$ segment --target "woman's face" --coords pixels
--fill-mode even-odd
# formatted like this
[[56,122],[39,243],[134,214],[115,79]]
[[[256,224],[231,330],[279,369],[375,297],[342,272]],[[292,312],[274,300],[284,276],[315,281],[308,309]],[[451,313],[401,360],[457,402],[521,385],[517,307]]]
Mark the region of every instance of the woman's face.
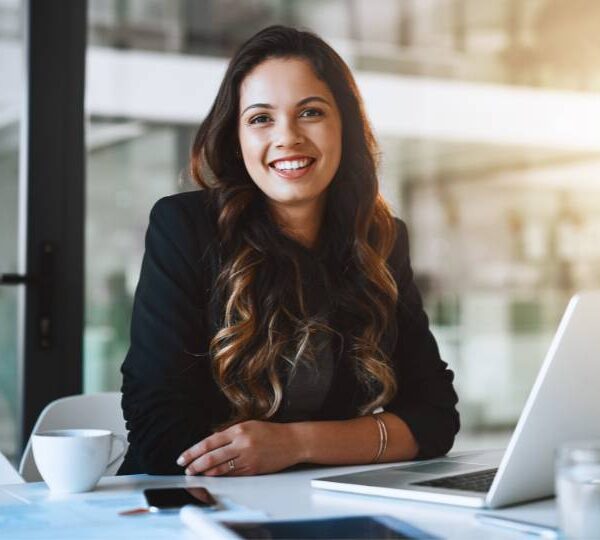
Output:
[[287,59],[269,59],[258,65],[245,77],[240,87],[240,115],[238,123],[238,133],[243,159],[248,172],[255,183],[275,207],[305,206],[318,208],[340,164],[342,145],[342,126],[340,114],[333,96],[326,83],[319,79],[308,62],[302,59],[291,58]]

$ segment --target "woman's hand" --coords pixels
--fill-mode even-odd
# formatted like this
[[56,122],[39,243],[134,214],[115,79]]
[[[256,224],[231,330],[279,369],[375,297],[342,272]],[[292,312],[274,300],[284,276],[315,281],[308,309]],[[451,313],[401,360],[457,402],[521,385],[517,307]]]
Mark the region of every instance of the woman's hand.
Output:
[[185,475],[194,475],[202,473],[208,476],[230,475],[254,475],[275,472],[301,462],[301,447],[293,429],[293,424],[286,424],[251,420],[234,425],[225,430],[211,435],[183,452],[177,461],[178,465],[186,467]]

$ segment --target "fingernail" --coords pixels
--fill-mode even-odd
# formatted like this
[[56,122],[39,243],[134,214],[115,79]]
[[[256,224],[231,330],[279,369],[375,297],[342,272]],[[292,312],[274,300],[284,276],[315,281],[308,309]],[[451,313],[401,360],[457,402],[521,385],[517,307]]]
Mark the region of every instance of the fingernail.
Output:
[[184,458],[185,457],[181,456],[177,459],[177,461],[176,463],[181,466],[184,465],[185,461],[184,462]]

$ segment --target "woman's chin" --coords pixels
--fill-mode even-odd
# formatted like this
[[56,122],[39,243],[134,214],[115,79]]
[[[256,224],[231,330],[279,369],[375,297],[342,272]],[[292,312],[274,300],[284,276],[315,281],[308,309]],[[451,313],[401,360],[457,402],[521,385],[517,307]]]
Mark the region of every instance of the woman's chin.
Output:
[[321,193],[311,193],[313,192],[302,193],[294,192],[296,193],[274,194],[271,196],[267,195],[267,197],[272,204],[276,206],[294,208],[300,208],[317,204],[322,195]]

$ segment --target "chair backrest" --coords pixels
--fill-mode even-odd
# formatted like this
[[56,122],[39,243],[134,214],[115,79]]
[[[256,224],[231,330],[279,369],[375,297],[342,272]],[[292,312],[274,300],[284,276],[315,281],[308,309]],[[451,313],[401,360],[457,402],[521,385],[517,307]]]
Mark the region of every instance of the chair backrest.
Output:
[[[32,431],[32,435],[42,431],[58,429],[79,429],[83,428],[96,429],[106,429],[127,438],[127,433],[121,407],[121,392],[106,392],[102,393],[76,395],[58,399],[47,405],[40,415]],[[41,478],[33,457],[32,444],[32,438],[30,437],[20,463],[19,472],[26,481],[39,481]],[[122,459],[107,470],[106,475],[114,475],[121,464]]]
[[24,481],[17,471],[5,456],[0,452],[0,485],[7,484],[14,484],[23,483]]

